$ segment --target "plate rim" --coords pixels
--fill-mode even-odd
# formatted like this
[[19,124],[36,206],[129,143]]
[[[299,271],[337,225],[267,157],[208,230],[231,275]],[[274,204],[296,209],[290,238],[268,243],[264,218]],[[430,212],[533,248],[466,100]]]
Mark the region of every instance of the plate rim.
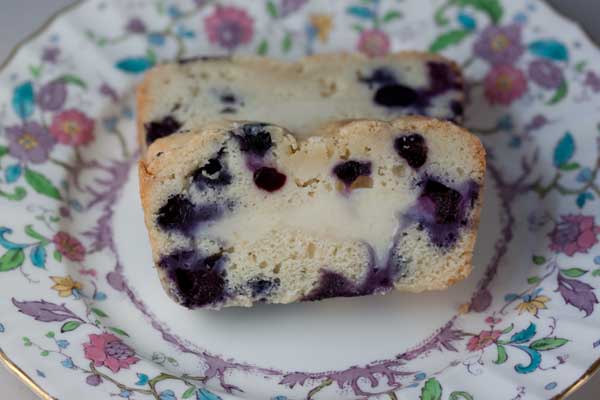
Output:
[[[29,44],[47,31],[58,19],[75,10],[86,3],[85,0],[74,0],[72,3],[62,7],[50,14],[40,26],[27,35],[13,46],[7,56],[0,64],[0,73],[2,73],[21,51]],[[21,368],[18,364],[8,357],[0,346],[0,363],[22,383],[38,396],[44,400],[58,400],[51,395],[38,383]],[[560,393],[553,397],[553,400],[564,400],[575,393],[584,386],[598,373],[600,374],[600,359],[598,357],[580,377]],[[565,23],[572,25],[581,35],[600,52],[600,42],[597,42],[589,32],[582,24],[566,15],[557,9],[557,7],[546,0],[540,0],[540,2]]]

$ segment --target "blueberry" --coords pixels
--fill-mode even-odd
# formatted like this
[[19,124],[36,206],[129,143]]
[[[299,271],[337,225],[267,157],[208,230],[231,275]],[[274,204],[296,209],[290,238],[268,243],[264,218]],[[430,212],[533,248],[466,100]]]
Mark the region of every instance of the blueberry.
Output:
[[179,230],[185,232],[191,232],[197,223],[194,221],[195,207],[193,203],[183,195],[180,194],[170,197],[166,204],[161,207],[158,212],[157,221],[158,225],[163,229],[168,230]]
[[359,295],[361,294],[348,279],[338,273],[330,271],[322,271],[320,279],[319,285],[303,298],[304,301],[313,301],[322,300],[327,298],[340,297],[351,297]]
[[215,188],[229,185],[232,181],[232,176],[223,166],[220,160],[220,155],[216,158],[212,158],[203,166],[195,171],[192,178],[197,187],[202,190],[207,186],[211,188]]
[[167,116],[161,120],[148,123],[144,125],[146,132],[146,141],[148,145],[160,138],[168,136],[178,131],[181,127],[181,123],[171,116]]
[[423,136],[419,134],[402,135],[394,140],[394,147],[399,156],[406,160],[406,161],[410,167],[417,169],[424,165],[427,160],[428,148],[425,140]]
[[189,308],[200,307],[221,302],[225,296],[225,288],[226,284],[225,273],[220,265],[224,260],[222,254],[216,254],[203,258],[192,250],[183,250],[171,254],[161,259],[159,265],[166,270],[167,274],[174,284],[177,294],[183,305]]
[[220,101],[223,103],[228,104],[232,104],[237,102],[237,100],[234,94],[230,93],[223,93],[220,97]]
[[250,288],[253,297],[263,297],[267,296],[280,285],[280,279],[276,278],[272,280],[264,278],[256,278],[248,281],[248,287]]
[[244,124],[240,129],[240,134],[236,136],[240,143],[240,149],[244,152],[248,152],[256,155],[262,158],[273,145],[271,135],[265,128],[268,124],[262,123]]
[[346,161],[335,166],[333,172],[343,183],[349,186],[360,176],[367,176],[371,174],[371,162]]
[[262,167],[255,171],[254,176],[254,181],[257,186],[261,189],[269,192],[273,192],[282,188],[285,184],[287,177],[283,174],[278,171],[274,168],[268,167]]
[[436,224],[451,224],[459,222],[462,216],[461,207],[462,196],[458,191],[447,186],[435,180],[429,179],[425,184],[423,191],[420,197],[423,201],[429,201],[433,203],[434,209],[434,218]]
[[377,90],[374,96],[374,102],[382,106],[389,107],[406,107],[419,105],[421,101],[419,93],[412,88],[399,84],[390,84],[382,87]]
[[397,83],[396,77],[392,71],[384,67],[378,68],[374,70],[370,76],[364,77],[360,77],[359,79],[362,83],[366,83],[371,89],[374,86],[388,85]]
[[450,103],[450,107],[453,114],[454,115],[452,119],[454,120],[462,118],[464,114],[464,108],[462,102],[455,100],[454,100]]
[[181,232],[186,235],[192,235],[198,224],[218,218],[222,214],[222,210],[220,206],[216,204],[195,205],[187,198],[183,195],[179,194],[171,197],[158,211],[157,222],[160,227],[165,230],[176,230]]
[[433,96],[441,94],[452,89],[462,90],[462,84],[453,68],[450,67],[447,63],[439,62],[428,62],[427,66],[429,75],[430,87],[427,91],[427,95]]

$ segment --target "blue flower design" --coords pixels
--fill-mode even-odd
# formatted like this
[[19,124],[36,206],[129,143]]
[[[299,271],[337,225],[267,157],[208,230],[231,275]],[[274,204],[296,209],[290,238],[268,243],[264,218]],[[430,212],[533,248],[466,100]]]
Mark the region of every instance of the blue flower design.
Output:
[[70,344],[71,343],[67,340],[61,339],[62,340],[57,340],[56,343],[59,348],[63,349],[67,348]]
[[61,360],[61,365],[66,368],[70,369],[74,369],[75,367],[75,366],[71,358],[69,357],[70,358],[65,358],[62,362]]

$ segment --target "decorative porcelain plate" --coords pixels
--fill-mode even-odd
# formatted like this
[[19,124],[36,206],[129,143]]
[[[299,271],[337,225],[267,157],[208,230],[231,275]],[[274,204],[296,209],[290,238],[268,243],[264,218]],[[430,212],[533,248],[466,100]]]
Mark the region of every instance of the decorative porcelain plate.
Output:
[[[44,397],[64,400],[121,398],[170,400],[401,399],[442,400],[546,399],[564,396],[591,375],[600,358],[600,53],[578,28],[536,0],[351,0],[347,1],[267,0],[247,1],[174,0],[94,0],[74,6],[26,44],[4,67],[0,75],[0,342],[3,360]],[[293,59],[308,53],[348,50],[375,56],[402,49],[425,49],[446,54],[462,64],[470,85],[466,126],[479,134],[489,152],[487,186],[473,276],[445,292],[331,300],[316,303],[209,311],[189,311],[168,300],[153,269],[138,196],[133,91],[145,70],[160,62],[200,54],[246,53]]]

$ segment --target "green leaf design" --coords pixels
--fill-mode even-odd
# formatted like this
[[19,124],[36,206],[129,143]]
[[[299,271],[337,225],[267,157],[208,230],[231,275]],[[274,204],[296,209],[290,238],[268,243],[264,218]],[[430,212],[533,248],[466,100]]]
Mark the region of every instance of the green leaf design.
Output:
[[461,399],[466,400],[474,400],[473,396],[470,394],[466,392],[462,391],[454,391],[456,392],[452,392],[449,397],[449,400],[457,400]]
[[541,278],[537,276],[532,276],[527,279],[528,284],[536,284],[540,282],[541,280]]
[[268,43],[266,39],[263,39],[259,45],[258,49],[257,50],[257,54],[258,54],[262,56],[266,55],[268,52],[269,47]]
[[453,0],[456,4],[463,7],[470,6],[488,15],[492,22],[496,24],[500,21],[503,15],[503,8],[501,4],[500,0]]
[[572,278],[577,278],[582,276],[586,274],[588,271],[580,268],[571,268],[567,269],[561,269],[560,272],[565,276]]
[[53,338],[55,337],[55,333],[52,331],[48,331],[50,332],[47,332],[45,336],[49,338]]
[[104,318],[109,316],[103,311],[97,308],[93,307],[92,306],[91,311],[98,316]]
[[549,105],[554,105],[558,103],[566,97],[568,93],[568,85],[567,81],[563,79],[563,80],[560,85],[556,90],[553,96],[546,104]]
[[588,62],[585,60],[584,60],[577,62],[575,65],[575,70],[579,73],[583,72],[584,71],[586,67]]
[[360,33],[363,32],[364,28],[362,25],[358,24],[353,24],[352,27],[352,29]]
[[0,146],[0,157],[2,157],[9,153],[9,151],[8,147],[4,146]]
[[40,355],[43,357],[45,357],[49,355],[49,351],[45,350],[44,350],[40,352]]
[[123,330],[119,328],[115,327],[109,327],[108,329],[115,333],[116,333],[123,336],[129,336],[129,334]]
[[32,170],[26,167],[25,172],[25,178],[28,184],[38,193],[57,200],[61,200],[62,198],[59,191],[47,177],[40,173]]
[[56,249],[53,253],[53,256],[56,261],[61,262],[62,260],[62,254],[57,250]]
[[567,163],[560,166],[560,170],[565,171],[573,171],[578,169],[582,166],[579,163],[575,162],[570,162],[572,163]]
[[28,347],[32,345],[32,343],[28,337],[22,337],[23,342],[24,346],[27,346]]
[[502,334],[505,334],[511,332],[514,328],[514,324],[512,324],[506,328],[503,331],[502,329]]
[[61,332],[63,333],[72,331],[78,328],[81,324],[81,322],[75,321],[68,321],[61,326]]
[[289,52],[291,48],[293,43],[292,38],[292,36],[290,32],[287,32],[282,41],[282,51],[285,53]]
[[443,34],[437,37],[436,39],[431,45],[429,49],[432,52],[438,52],[443,50],[450,46],[458,44],[462,41],[469,35],[470,31],[462,29],[453,30]]
[[29,68],[30,74],[31,72],[32,77],[36,78],[40,76],[41,75],[42,67],[43,66],[36,66],[30,65]]
[[275,4],[272,0],[271,0],[266,3],[267,13],[273,18],[277,18],[278,14],[277,8]]
[[533,263],[537,265],[542,265],[546,263],[546,258],[542,256],[534,255],[532,258]]
[[71,74],[66,74],[57,79],[67,84],[71,84],[79,87],[83,89],[87,89],[87,85],[82,79],[75,75]]
[[441,385],[438,380],[434,378],[430,378],[430,379],[426,381],[422,389],[421,393],[420,400],[441,400],[442,394],[442,389]]
[[195,392],[197,388],[195,387],[197,386],[191,386],[182,394],[182,398],[185,399],[186,399],[192,396]]
[[452,3],[448,2],[440,7],[435,13],[434,16],[435,23],[439,26],[444,26],[448,25],[450,21],[449,20],[445,15],[445,13]]
[[27,191],[23,187],[19,186],[17,188],[16,186],[14,193],[10,193],[6,192],[0,190],[0,196],[12,201],[19,201],[23,199],[27,195]]
[[50,242],[50,240],[35,230],[32,225],[27,225],[25,228],[25,232],[28,236],[41,242],[45,244]]
[[400,19],[404,16],[403,15],[401,12],[394,10],[390,10],[392,11],[389,11],[384,15],[382,19],[383,23],[388,23],[395,20]]
[[17,248],[19,249],[11,249],[6,252],[0,259],[0,272],[4,272],[13,270],[20,267],[23,263],[25,259],[25,255],[23,249]]
[[542,338],[531,343],[529,347],[535,350],[540,351],[546,351],[554,349],[561,347],[566,344],[569,340],[561,338]]
[[502,364],[506,362],[508,358],[507,352],[505,346],[501,345],[498,344],[497,347],[498,354],[497,359],[493,362],[496,364]]
[[600,276],[600,269],[597,269],[592,272],[592,276],[596,277]]

